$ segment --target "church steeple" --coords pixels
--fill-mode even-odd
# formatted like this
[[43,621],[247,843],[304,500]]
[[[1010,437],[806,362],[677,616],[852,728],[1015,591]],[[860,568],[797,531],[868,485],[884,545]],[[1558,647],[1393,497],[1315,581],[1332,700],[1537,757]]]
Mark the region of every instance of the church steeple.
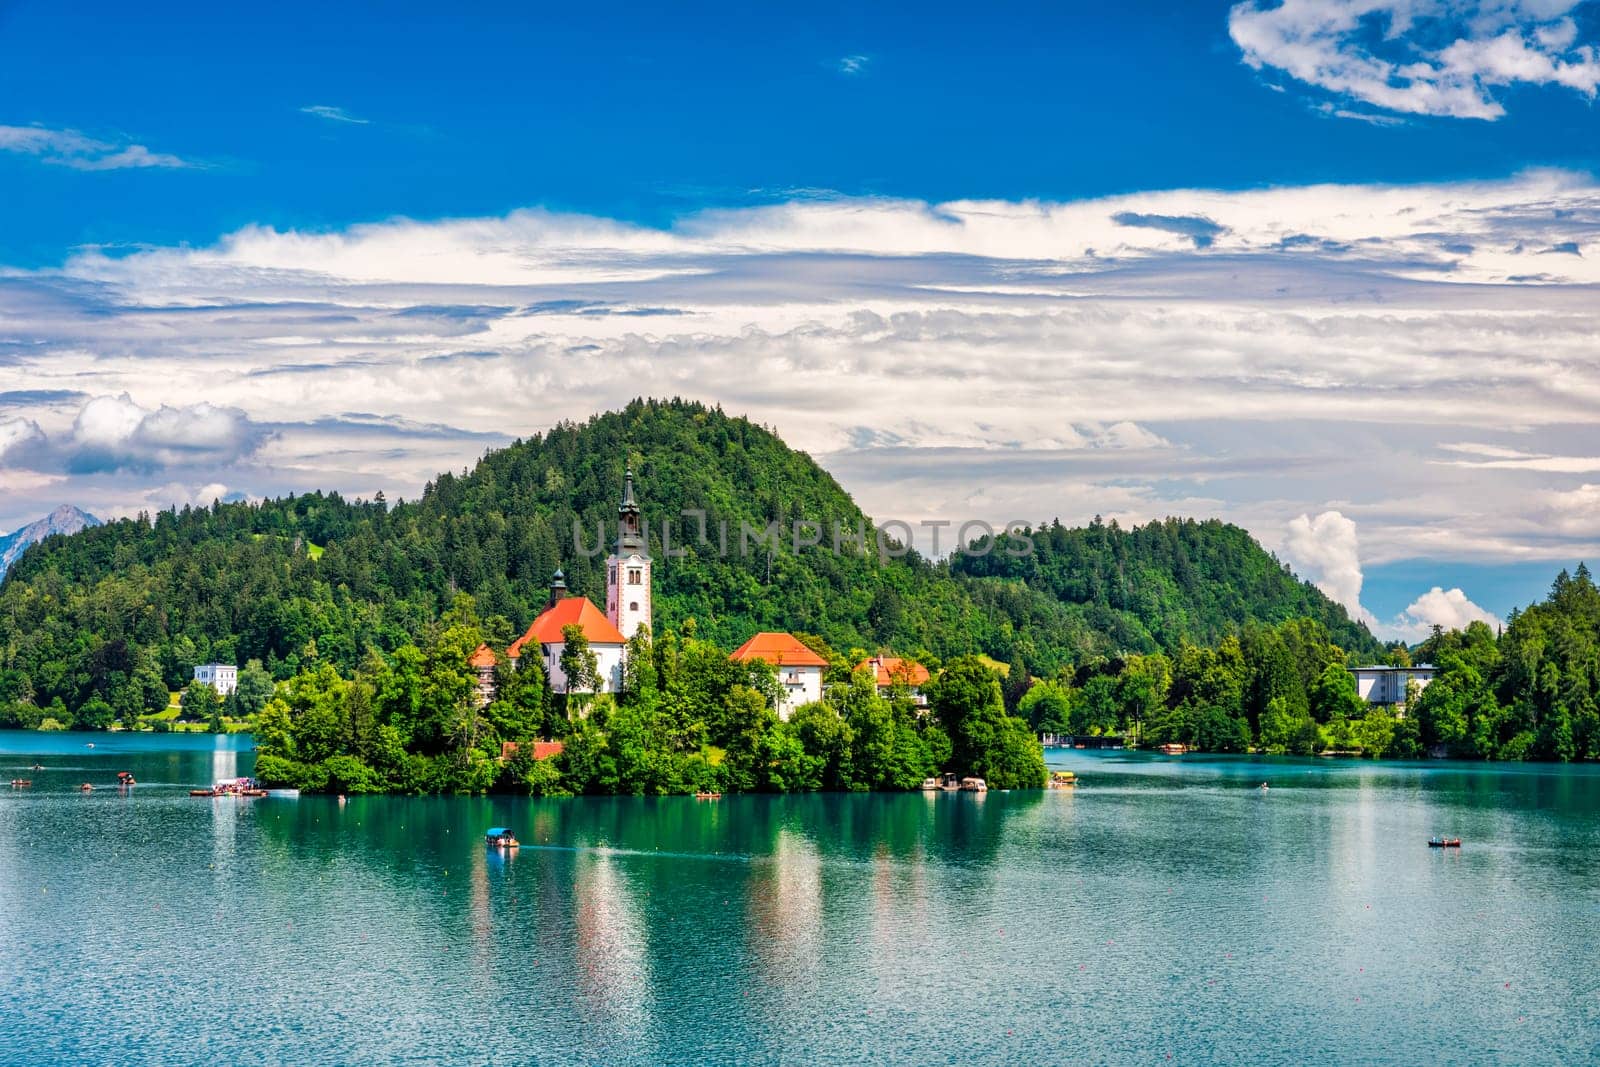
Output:
[[618,509],[619,522],[618,555],[623,555],[631,552],[648,554],[642,530],[641,512],[635,497],[633,473],[630,466],[625,472],[625,480],[622,500]]
[[622,499],[618,509],[619,530],[615,549],[607,561],[607,616],[615,627],[630,640],[641,627],[650,627],[652,617],[652,580],[647,538],[635,492],[633,473],[630,466],[625,472]]

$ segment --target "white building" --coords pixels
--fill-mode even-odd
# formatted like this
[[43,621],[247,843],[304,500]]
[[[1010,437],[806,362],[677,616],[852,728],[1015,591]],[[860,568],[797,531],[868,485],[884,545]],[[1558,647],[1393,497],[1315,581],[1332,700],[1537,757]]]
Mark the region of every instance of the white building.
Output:
[[731,658],[741,662],[759,659],[772,664],[777,670],[777,679],[782,689],[777,712],[781,720],[787,720],[796,708],[822,699],[822,676],[827,661],[788,633],[764,632],[756,634],[732,653]]
[[233,665],[215,664],[195,665],[193,675],[194,681],[208,685],[224,698],[234,692],[237,687],[237,668]]
[[1371,704],[1405,706],[1410,685],[1414,682],[1419,692],[1431,682],[1438,670],[1430,664],[1420,664],[1410,667],[1397,667],[1374,665],[1349,668],[1355,679],[1358,693],[1362,699]]
[[615,550],[607,562],[606,616],[614,627],[627,639],[633,638],[641,628],[650,628],[652,618],[652,575],[647,540],[643,532],[640,510],[634,495],[633,474],[630,468],[626,472],[623,498],[619,508],[619,535]]
[[551,599],[523,636],[508,648],[507,655],[514,666],[519,666],[522,658],[531,653],[538,655],[552,693],[569,693],[569,683],[560,661],[566,644],[564,632],[567,626],[579,625],[596,659],[599,681],[598,687],[570,690],[578,692],[618,692],[622,686],[622,667],[626,641],[609,619],[586,597],[569,596],[563,575],[558,571],[552,583]]

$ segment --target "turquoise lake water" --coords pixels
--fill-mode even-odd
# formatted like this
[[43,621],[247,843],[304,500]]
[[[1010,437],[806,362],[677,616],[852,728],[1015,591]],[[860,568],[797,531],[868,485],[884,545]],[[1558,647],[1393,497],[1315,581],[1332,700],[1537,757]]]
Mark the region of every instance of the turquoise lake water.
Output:
[[[552,1064],[1592,1063],[1600,1054],[1600,768],[1149,757],[1116,753],[1051,753],[1084,779],[1072,793],[535,800],[507,798],[191,799],[186,789],[250,770],[249,738],[0,733],[0,779],[32,777],[30,790],[0,789],[0,1063],[327,1064],[384,1063]],[[503,860],[480,844],[486,826],[511,826],[525,847]],[[1425,848],[1436,831],[1465,838],[1460,852]],[[130,791],[113,786],[120,769],[140,780]]]

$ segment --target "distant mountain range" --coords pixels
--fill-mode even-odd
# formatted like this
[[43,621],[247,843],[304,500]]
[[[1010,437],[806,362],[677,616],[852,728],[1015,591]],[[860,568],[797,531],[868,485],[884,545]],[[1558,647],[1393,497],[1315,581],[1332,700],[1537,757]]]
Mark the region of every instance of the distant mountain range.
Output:
[[62,505],[45,517],[0,538],[0,576],[4,575],[14,561],[31,545],[57,534],[66,535],[76,533],[84,529],[101,525],[101,521],[73,505]]

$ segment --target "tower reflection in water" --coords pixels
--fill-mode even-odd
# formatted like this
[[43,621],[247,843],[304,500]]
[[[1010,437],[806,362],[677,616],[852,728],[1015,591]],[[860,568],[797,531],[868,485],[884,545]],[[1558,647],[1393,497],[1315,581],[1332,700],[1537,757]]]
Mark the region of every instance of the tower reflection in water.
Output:
[[646,924],[617,858],[602,849],[582,850],[575,858],[573,877],[578,982],[580,991],[591,1013],[590,1021],[616,1041],[642,1040],[650,1033],[654,1019],[654,999]]

